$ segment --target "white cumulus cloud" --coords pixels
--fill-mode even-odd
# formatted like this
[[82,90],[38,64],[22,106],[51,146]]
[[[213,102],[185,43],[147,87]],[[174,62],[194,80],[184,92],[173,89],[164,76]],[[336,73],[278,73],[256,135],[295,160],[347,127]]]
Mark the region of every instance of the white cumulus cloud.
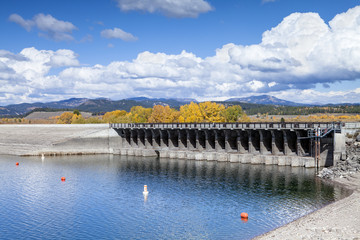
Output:
[[56,51],[46,50],[38,50],[34,48],[25,48],[20,53],[16,54],[6,51],[0,49],[0,81],[1,85],[0,90],[0,96],[6,96],[0,98],[1,102],[8,103],[27,102],[42,101],[49,98],[49,94],[56,92],[60,95],[66,93],[66,88],[70,87],[67,83],[61,80],[56,76],[48,75],[52,68],[63,67],[78,66],[79,64],[76,54],[70,50],[62,49]]
[[[233,46],[228,51],[230,58],[230,63],[237,65],[244,71],[247,71],[245,75],[249,80],[254,79],[268,84],[274,81],[278,83],[277,87],[286,89],[291,87],[300,88],[310,88],[316,83],[329,83],[341,80],[352,80],[360,78],[360,65],[356,64],[360,59],[360,40],[359,22],[360,14],[360,5],[345,13],[337,15],[328,25],[323,21],[317,13],[294,13],[287,17],[277,26],[268,31],[264,32],[262,41],[259,45],[241,46]],[[351,23],[345,28],[336,26],[342,22],[347,22]]]
[[117,0],[119,8],[123,11],[131,11],[129,10],[142,11],[153,13],[158,12],[164,15],[169,17],[182,18],[186,18],[188,17],[193,18],[198,17],[199,14],[208,12],[212,10],[211,5],[207,2],[203,0]]
[[73,40],[72,31],[78,29],[70,22],[62,21],[57,19],[50,15],[51,14],[46,15],[42,13],[38,13],[40,14],[35,15],[32,19],[28,20],[23,19],[20,15],[16,14],[9,15],[9,20],[18,24],[24,28],[28,31],[35,27],[39,30],[39,35],[45,37],[58,41],[69,40]]
[[110,38],[121,39],[125,41],[134,41],[138,40],[138,38],[134,36],[130,33],[128,33],[124,31],[123,30],[118,28],[113,28],[115,29],[106,29],[102,31],[101,32],[101,36],[105,38],[112,39]]
[[[59,96],[105,97],[116,99],[138,96],[159,97],[188,97],[202,99],[215,99],[267,93],[290,100],[305,102],[333,101],[360,102],[360,90],[322,93],[312,90],[318,83],[324,86],[343,81],[356,81],[360,79],[360,6],[337,15],[327,24],[317,13],[294,13],[285,18],[275,27],[263,33],[262,40],[258,45],[238,45],[229,43],[216,50],[214,55],[206,58],[201,58],[185,50],[178,54],[154,53],[146,51],[138,54],[137,58],[130,61],[114,61],[107,65],[79,66],[76,54],[69,50],[50,51],[27,48],[17,54],[2,50],[0,52],[0,78],[4,95],[18,96],[18,99],[37,99],[41,96]],[[58,74],[51,76],[51,69],[57,67],[65,68]]]

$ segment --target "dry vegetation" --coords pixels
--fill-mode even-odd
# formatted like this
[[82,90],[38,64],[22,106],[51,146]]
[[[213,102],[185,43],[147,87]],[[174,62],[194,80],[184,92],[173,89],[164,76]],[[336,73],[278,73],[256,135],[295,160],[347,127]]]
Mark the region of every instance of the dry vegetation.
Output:
[[321,114],[301,115],[297,116],[279,115],[278,116],[272,115],[270,116],[266,114],[264,114],[260,115],[250,116],[250,121],[255,122],[279,122],[283,121],[290,122],[359,122],[360,120],[360,116],[358,113],[357,115],[353,114]]

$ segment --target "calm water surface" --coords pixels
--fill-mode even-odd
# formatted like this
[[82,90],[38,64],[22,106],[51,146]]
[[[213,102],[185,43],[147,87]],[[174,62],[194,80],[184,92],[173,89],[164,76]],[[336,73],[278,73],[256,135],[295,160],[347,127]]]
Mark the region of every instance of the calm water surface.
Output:
[[[127,157],[101,155],[95,156],[48,157],[43,162],[39,157],[25,158],[10,156],[0,156],[0,239],[250,239],[296,219],[348,194],[346,190],[326,184],[315,177],[315,173],[313,169],[272,166],[163,159]],[[144,184],[148,185],[149,194],[146,200],[142,193]],[[250,219],[246,222],[240,219],[241,212],[247,212]],[[66,177],[66,182],[61,182],[61,176]]]

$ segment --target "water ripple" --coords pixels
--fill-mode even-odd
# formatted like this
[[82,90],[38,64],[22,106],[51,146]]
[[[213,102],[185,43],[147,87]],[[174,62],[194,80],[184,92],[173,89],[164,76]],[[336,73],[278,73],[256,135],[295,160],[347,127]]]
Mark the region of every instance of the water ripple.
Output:
[[[1,239],[248,239],[285,224],[347,194],[343,189],[328,185],[316,179],[313,170],[300,168],[207,162],[166,159],[105,156],[84,156],[47,158],[44,162],[37,158],[23,158],[0,156],[0,179],[2,183],[0,190],[0,225]],[[144,184],[148,184],[149,194],[145,200],[142,193]],[[241,211],[249,213],[249,220],[245,221],[240,218]],[[59,181],[62,176],[67,177],[65,182]],[[22,162],[17,168],[13,163]]]

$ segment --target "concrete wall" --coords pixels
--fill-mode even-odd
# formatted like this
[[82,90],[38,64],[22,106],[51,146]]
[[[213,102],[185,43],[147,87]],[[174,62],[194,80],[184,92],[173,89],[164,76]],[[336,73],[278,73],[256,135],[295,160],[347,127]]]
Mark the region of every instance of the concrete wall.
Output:
[[333,152],[334,158],[333,156],[334,165],[341,159],[346,159],[346,151],[345,138],[345,134],[343,133],[335,133],[334,140],[334,154]]
[[113,129],[109,128],[109,124],[79,124],[73,125],[51,124],[47,125],[43,124],[26,124],[22,125],[0,125],[0,154],[25,155],[38,155],[45,154],[49,155],[58,154],[78,154],[113,153],[120,153],[121,139]]
[[344,126],[342,126],[342,133],[346,135],[347,134],[351,134],[352,136],[355,132],[360,131],[360,122],[354,122],[350,123],[344,123]]
[[320,166],[331,166],[333,165],[334,147],[334,139],[332,138],[325,138],[321,139],[321,153],[320,155],[321,159],[319,165]]

